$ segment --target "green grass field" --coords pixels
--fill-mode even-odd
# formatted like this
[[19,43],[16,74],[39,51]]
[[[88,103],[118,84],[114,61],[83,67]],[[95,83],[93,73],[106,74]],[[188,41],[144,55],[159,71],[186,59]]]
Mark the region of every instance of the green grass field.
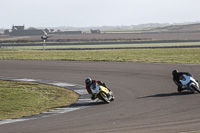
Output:
[[18,118],[24,116],[28,116],[39,113],[44,112],[57,108],[61,106],[65,106],[75,102],[78,98],[79,96],[75,93],[73,91],[58,87],[53,86],[34,83],[27,82],[11,81],[4,81],[0,80],[0,120],[15,118]]
[[84,50],[76,51],[70,50],[50,51],[46,50],[44,51],[40,50],[16,51],[0,51],[0,60],[64,60],[89,61],[104,61],[131,62],[151,62],[172,63],[183,63],[196,64],[200,64],[200,48],[175,48],[173,49],[132,49],[110,50]]

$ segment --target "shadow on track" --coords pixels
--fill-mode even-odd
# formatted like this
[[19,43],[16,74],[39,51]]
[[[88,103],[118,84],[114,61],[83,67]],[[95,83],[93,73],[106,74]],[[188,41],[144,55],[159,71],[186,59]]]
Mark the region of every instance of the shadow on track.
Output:
[[102,105],[106,103],[103,102],[87,102],[83,103],[74,103],[70,105],[64,106],[59,106],[52,108],[47,108],[49,109],[53,109],[58,108],[63,109],[61,108],[66,108],[73,107],[71,108],[80,107],[89,106]]
[[103,102],[87,102],[83,103],[75,103],[69,106],[72,107],[78,107],[85,106],[89,106],[102,105],[106,103]]
[[166,93],[158,94],[147,96],[141,97],[136,98],[138,99],[146,98],[157,97],[165,97],[178,96],[189,95],[194,94],[196,93],[188,92],[184,91],[186,92],[182,92],[178,93],[180,92]]

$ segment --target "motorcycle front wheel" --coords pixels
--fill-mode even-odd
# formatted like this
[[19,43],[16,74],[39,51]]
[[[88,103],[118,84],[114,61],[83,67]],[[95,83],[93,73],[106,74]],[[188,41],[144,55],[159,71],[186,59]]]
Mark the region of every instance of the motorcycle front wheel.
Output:
[[104,101],[106,103],[110,103],[110,101],[107,95],[108,94],[103,93],[105,92],[100,92],[98,95],[100,99]]
[[200,93],[200,92],[199,88],[198,88],[193,85],[191,85],[192,88],[199,93]]

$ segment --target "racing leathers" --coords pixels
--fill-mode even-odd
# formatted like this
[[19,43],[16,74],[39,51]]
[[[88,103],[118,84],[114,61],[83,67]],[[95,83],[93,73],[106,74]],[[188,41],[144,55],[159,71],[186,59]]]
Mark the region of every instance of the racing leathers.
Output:
[[183,89],[182,85],[180,81],[181,78],[184,74],[188,76],[192,76],[190,73],[186,72],[178,72],[174,74],[173,75],[173,80],[174,82],[178,87],[177,91],[180,92],[184,90],[184,87]]

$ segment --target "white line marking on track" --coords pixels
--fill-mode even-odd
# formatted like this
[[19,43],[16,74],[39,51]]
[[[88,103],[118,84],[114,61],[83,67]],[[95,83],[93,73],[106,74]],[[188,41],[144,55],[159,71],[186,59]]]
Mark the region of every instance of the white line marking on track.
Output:
[[75,92],[81,94],[81,95],[86,94],[88,94],[86,90],[74,90]]
[[74,86],[75,86],[75,85],[67,83],[48,83],[50,84],[61,87]]

